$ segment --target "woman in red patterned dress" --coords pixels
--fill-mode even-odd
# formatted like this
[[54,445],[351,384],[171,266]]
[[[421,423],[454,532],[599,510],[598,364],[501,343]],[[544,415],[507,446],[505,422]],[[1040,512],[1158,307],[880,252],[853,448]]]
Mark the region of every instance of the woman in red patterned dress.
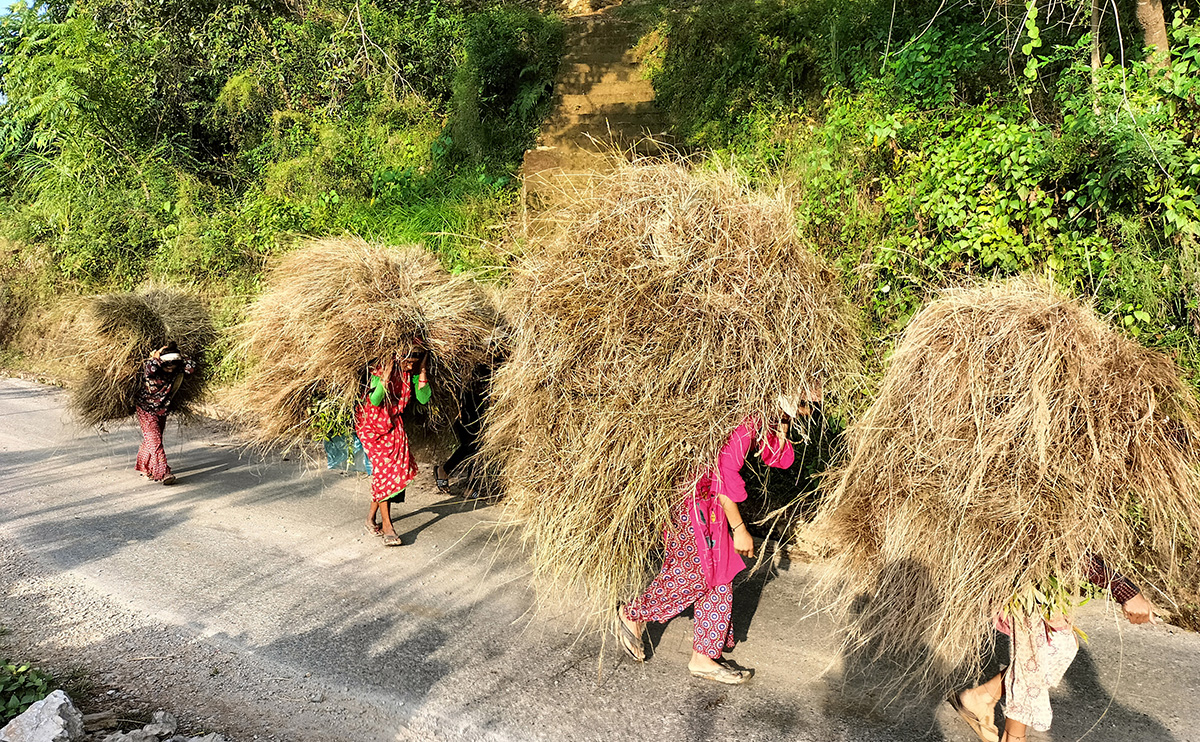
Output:
[[171,407],[172,400],[184,374],[190,375],[196,371],[197,365],[194,360],[183,358],[175,341],[170,341],[167,345],[155,351],[144,361],[135,396],[135,415],[140,425],[143,437],[136,459],[136,470],[151,480],[168,486],[176,481],[167,462],[162,440],[166,417]]
[[[701,477],[688,497],[682,499],[674,514],[674,523],[664,533],[665,556],[660,572],[640,597],[618,607],[617,638],[628,655],[640,662],[645,660],[643,633],[647,621],[666,622],[690,606],[694,611],[693,654],[687,665],[691,676],[732,685],[746,683],[753,675],[752,669],[742,667],[722,656],[735,645],[732,622],[733,578],[746,567],[743,557],[754,558],[754,544],[737,505],[748,497],[740,470],[754,447],[768,466],[787,469],[794,463],[794,450],[788,438],[786,421],[771,429],[747,420],[730,435],[718,458],[716,466]],[[785,421],[810,414],[811,406],[822,399],[819,385],[798,402],[781,396],[780,401]]]
[[[419,368],[418,390],[423,391],[428,387],[424,354],[417,349],[397,364],[395,357],[369,367],[369,390],[359,407],[356,417],[356,430],[372,466],[371,487],[372,501],[367,520],[367,530],[382,537],[384,546],[399,546],[403,543],[394,530],[390,513],[390,502],[404,502],[406,486],[416,477],[418,469],[409,447],[401,416],[412,395],[411,374]],[[380,523],[375,522],[377,512],[380,516]]]

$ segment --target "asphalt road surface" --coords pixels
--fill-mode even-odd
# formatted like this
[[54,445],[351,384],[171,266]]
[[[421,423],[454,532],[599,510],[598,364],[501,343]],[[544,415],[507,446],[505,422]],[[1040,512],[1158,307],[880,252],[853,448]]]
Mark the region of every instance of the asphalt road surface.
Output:
[[[394,508],[405,546],[387,550],[363,531],[369,481],[246,451],[212,425],[168,426],[166,449],[180,482],[171,488],[146,483],[132,469],[140,435],[128,426],[103,434],[75,427],[66,415],[62,390],[25,381],[0,378],[0,618],[10,649],[84,669],[100,683],[155,705],[176,705],[194,721],[245,739],[327,740],[941,740],[967,742],[976,739],[945,704],[918,705],[899,713],[848,693],[830,619],[817,615],[804,595],[816,567],[776,558],[735,588],[736,660],[758,671],[749,685],[731,689],[687,676],[691,621],[683,615],[658,633],[652,660],[639,667],[583,629],[585,616],[557,605],[538,606],[516,537],[497,528],[498,510],[437,493],[426,460],[405,505]],[[1085,608],[1080,624],[1091,636],[1055,697],[1055,728],[1030,740],[1200,740],[1200,636],[1168,627],[1130,627],[1102,600]]]

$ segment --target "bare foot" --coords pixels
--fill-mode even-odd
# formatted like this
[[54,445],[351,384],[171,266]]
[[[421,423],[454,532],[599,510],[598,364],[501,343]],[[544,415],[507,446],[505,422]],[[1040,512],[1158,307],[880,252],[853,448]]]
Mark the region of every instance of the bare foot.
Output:
[[722,667],[718,661],[708,656],[694,651],[692,657],[689,661],[688,666],[690,671],[705,672],[712,672]]

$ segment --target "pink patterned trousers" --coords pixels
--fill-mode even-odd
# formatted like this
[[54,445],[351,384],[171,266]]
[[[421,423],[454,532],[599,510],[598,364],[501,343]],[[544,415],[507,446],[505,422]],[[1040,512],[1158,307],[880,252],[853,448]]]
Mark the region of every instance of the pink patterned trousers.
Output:
[[693,649],[714,659],[721,657],[723,651],[735,647],[731,620],[732,600],[731,583],[708,588],[702,572],[693,529],[686,508],[680,508],[676,518],[676,527],[665,534],[665,558],[660,572],[641,596],[626,606],[626,613],[631,620],[662,622],[668,621],[690,606],[694,607]]
[[153,481],[160,481],[170,474],[171,470],[167,463],[162,438],[165,427],[166,416],[145,411],[139,408],[135,408],[135,413],[141,428],[143,438],[136,458],[136,470],[144,474]]
[[1004,674],[1005,698],[1005,716],[1040,731],[1049,731],[1053,716],[1050,700],[1049,691],[1057,686],[1077,654],[1079,644],[1074,630],[1070,624],[1059,630],[1052,629],[1039,617],[1014,617],[1011,622],[1011,664]]

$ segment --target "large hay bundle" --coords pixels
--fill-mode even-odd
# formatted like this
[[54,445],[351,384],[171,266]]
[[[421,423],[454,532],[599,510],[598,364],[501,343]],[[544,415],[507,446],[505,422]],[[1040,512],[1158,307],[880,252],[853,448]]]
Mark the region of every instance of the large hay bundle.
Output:
[[1055,589],[1080,585],[1087,554],[1102,555],[1112,567],[1143,581],[1163,577],[1200,530],[1200,501],[1197,486],[1197,403],[1172,361],[1111,329],[1082,301],[1073,300],[1045,283],[1025,278],[948,291],[915,316],[897,343],[874,404],[847,430],[847,457],[822,483],[830,493],[819,521],[828,524],[842,547],[834,569],[843,606],[851,609],[847,650],[878,675],[881,660],[897,663],[902,681],[895,690],[939,691],[978,674],[982,651],[992,639],[991,618],[1017,595],[1026,601],[1040,589],[1043,609],[1066,597]]
[[458,396],[475,365],[486,356],[486,342],[495,325],[495,309],[471,279],[447,273],[433,255],[417,245],[396,248],[373,245],[356,238],[317,240],[284,256],[267,273],[264,292],[257,298],[241,328],[241,348],[254,365],[237,392],[240,422],[257,442],[294,444],[309,436],[313,403],[321,399],[350,409],[362,399],[367,364],[396,355],[405,356],[417,342],[429,352],[434,416],[443,421],[456,415]]
[[555,229],[528,249],[509,291],[512,331],[510,360],[496,373],[485,434],[485,456],[500,464],[509,516],[522,522],[538,585],[555,590],[544,594],[585,599],[599,616],[643,588],[672,509],[703,470],[711,466],[731,432],[747,417],[771,420],[779,416],[778,395],[810,388],[823,373],[826,392],[836,396],[859,359],[861,342],[854,313],[842,296],[837,274],[796,240],[791,209],[783,199],[755,195],[728,174],[693,174],[680,165],[625,165],[574,196],[554,221]]
[[[206,350],[214,338],[214,330],[208,310],[195,295],[173,287],[152,285],[136,292],[109,293],[87,299],[72,340],[78,355],[69,360],[82,366],[82,375],[71,390],[70,407],[83,424],[94,425],[123,419],[133,414],[135,396],[143,362],[152,352],[174,339],[184,356],[203,363]],[[204,376],[202,372],[184,376],[172,399],[172,410],[184,413],[192,412],[204,390]]]

